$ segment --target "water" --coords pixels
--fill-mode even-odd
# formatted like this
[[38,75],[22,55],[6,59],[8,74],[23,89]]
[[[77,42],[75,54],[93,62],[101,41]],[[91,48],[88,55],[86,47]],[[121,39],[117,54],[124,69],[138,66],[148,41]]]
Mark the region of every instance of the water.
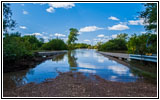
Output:
[[94,50],[82,49],[77,49],[79,50],[69,51],[68,52],[68,53],[61,55],[53,59],[50,59],[45,61],[38,65],[33,68],[32,68],[25,70],[15,72],[7,73],[6,73],[2,76],[4,77],[3,81],[4,83],[4,87],[8,88],[9,87],[21,86],[21,85],[32,82],[39,83],[49,78],[54,78],[59,75],[57,71],[64,72],[72,71],[77,72],[83,72],[85,76],[89,75],[89,73],[100,76],[102,78],[106,79],[106,80],[122,82],[133,82],[137,80],[138,76],[137,76],[132,73],[130,68],[119,63],[113,60],[111,60],[98,53]]

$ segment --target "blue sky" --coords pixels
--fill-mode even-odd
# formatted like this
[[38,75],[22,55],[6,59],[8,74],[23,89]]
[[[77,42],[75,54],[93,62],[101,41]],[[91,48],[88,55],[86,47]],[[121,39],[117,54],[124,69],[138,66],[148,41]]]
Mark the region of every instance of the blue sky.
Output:
[[69,29],[72,28],[77,28],[79,31],[78,41],[76,42],[80,42],[94,44],[99,41],[105,42],[112,38],[115,38],[117,34],[124,33],[126,33],[130,35],[135,33],[137,34],[141,34],[145,31],[143,21],[145,20],[138,18],[138,12],[140,12],[144,10],[144,6],[140,3],[73,3],[65,2],[63,3],[51,2],[49,3],[13,3],[12,2],[11,7],[13,14],[13,19],[15,19],[18,24],[15,30],[15,31],[19,31],[22,35],[35,35],[39,38],[44,38],[46,42],[50,39],[58,37],[65,40],[66,41],[69,34]]

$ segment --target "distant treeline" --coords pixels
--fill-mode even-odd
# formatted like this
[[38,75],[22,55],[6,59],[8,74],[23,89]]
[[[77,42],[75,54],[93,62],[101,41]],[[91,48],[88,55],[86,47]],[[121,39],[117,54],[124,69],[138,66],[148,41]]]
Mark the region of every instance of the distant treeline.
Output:
[[157,52],[157,34],[145,33],[146,34],[137,35],[135,34],[130,37],[128,37],[128,35],[124,33],[125,34],[120,34],[114,39],[112,39],[104,43],[99,42],[98,44],[97,42],[97,47],[99,51],[118,52],[117,51],[123,52],[121,51],[126,51],[126,53],[137,54],[150,54],[148,53],[156,54]]

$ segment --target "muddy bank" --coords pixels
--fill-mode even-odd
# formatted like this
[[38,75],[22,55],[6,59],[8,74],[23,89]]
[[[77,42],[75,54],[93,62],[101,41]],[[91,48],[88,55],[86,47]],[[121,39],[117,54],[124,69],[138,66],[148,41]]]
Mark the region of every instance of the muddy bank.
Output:
[[84,76],[82,73],[78,72],[65,72],[67,73],[62,73],[54,79],[49,79],[39,84],[31,83],[28,84],[21,87],[20,87],[10,90],[3,91],[3,96],[6,97],[156,97],[157,95],[157,89],[156,85],[143,82],[144,81],[133,82],[127,83],[119,82],[115,82],[107,81],[99,77],[94,75],[90,75],[89,77]]
[[18,60],[13,63],[4,63],[3,66],[3,71],[4,73],[17,71],[22,70],[29,68],[35,67],[37,65],[48,59],[51,59],[59,55],[65,54],[67,52],[59,52],[53,55],[43,57],[45,56],[41,56],[37,54],[39,53],[34,53],[34,56],[29,58],[26,58]]

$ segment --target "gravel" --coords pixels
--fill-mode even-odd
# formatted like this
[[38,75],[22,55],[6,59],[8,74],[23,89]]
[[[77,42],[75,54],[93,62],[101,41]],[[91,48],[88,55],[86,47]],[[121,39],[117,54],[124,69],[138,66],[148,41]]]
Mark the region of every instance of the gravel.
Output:
[[14,88],[16,89],[7,90],[3,91],[3,96],[6,97],[156,97],[157,95],[157,86],[156,84],[146,83],[142,81],[132,82],[127,83],[121,82],[114,82],[105,80],[95,75],[91,75],[87,77],[82,74],[84,73],[76,72],[66,72],[64,73],[59,73],[60,75],[53,79],[48,79],[43,82],[38,84],[34,83],[30,83],[20,87]]

